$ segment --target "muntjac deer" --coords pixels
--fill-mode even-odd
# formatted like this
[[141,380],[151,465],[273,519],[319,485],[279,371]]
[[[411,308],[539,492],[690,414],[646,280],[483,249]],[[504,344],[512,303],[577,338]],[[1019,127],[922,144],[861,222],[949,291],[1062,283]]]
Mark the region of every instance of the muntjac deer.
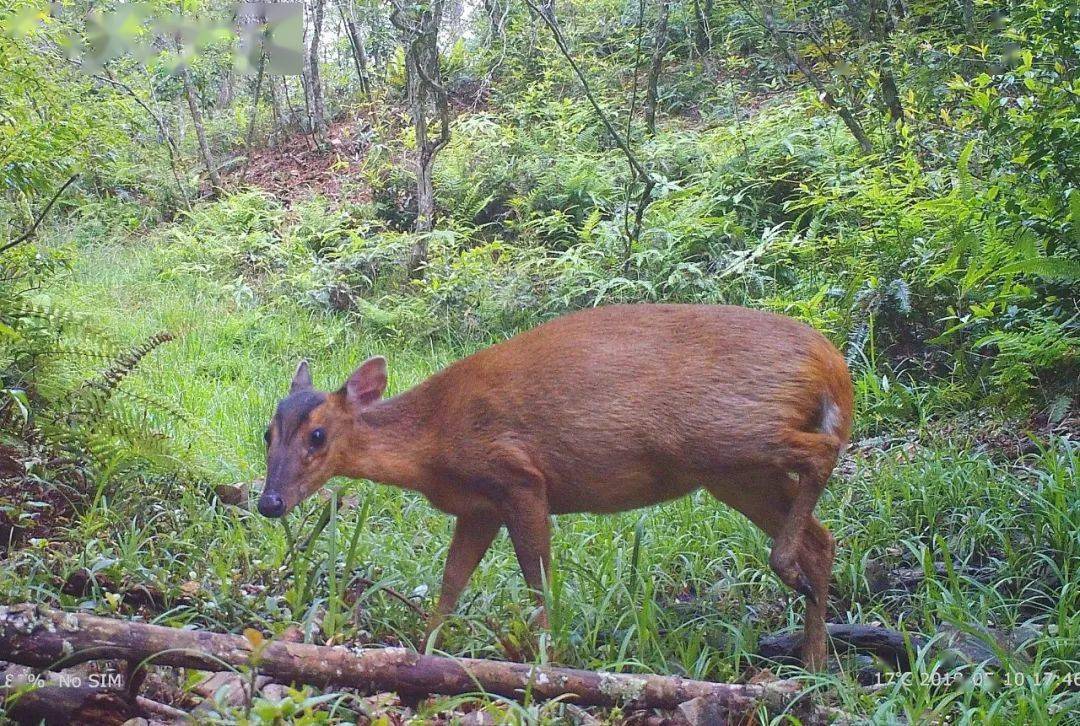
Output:
[[853,394],[846,362],[833,345],[811,327],[785,316],[738,307],[682,305],[628,305],[596,308],[561,317],[452,364],[410,390],[383,400],[387,364],[381,356],[366,360],[335,393],[314,390],[306,361],[298,365],[289,395],[279,403],[266,433],[269,472],[257,507],[264,516],[279,518],[335,475],[372,480],[419,491],[437,508],[458,518],[443,576],[437,617],[451,613],[465,585],[502,526],[506,526],[528,587],[539,593],[550,566],[549,515],[573,512],[614,513],[672,500],[702,488],[741,513],[774,539],[769,565],[785,584],[807,597],[803,662],[820,670],[826,658],[825,610],[836,541],[812,513],[850,432]]

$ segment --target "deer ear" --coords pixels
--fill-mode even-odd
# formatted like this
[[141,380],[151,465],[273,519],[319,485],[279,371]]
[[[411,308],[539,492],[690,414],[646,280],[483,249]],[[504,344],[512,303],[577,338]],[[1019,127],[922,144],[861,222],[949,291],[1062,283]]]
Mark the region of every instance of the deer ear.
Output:
[[297,368],[291,383],[290,393],[294,393],[298,391],[311,389],[313,385],[307,360],[301,360]]
[[345,385],[346,397],[349,403],[358,408],[367,407],[382,397],[387,384],[387,376],[386,359],[380,355],[368,359],[350,376]]

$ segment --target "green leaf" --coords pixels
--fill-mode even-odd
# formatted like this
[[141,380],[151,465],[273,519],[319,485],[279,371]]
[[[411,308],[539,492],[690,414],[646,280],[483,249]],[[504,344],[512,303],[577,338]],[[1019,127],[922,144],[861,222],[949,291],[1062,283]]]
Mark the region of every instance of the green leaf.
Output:
[[1080,281],[1080,261],[1057,257],[1042,257],[1022,260],[1007,265],[998,270],[993,276],[998,277],[1016,274],[1032,274],[1047,280],[1066,282],[1073,282]]

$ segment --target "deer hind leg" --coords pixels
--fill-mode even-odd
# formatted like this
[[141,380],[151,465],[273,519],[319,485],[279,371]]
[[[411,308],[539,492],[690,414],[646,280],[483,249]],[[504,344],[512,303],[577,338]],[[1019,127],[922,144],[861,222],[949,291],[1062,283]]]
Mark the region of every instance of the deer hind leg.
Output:
[[[792,449],[799,453],[793,457],[791,467],[797,474],[798,482],[794,489],[786,519],[780,524],[778,532],[774,536],[774,543],[770,558],[770,565],[784,583],[806,596],[811,604],[816,604],[817,595],[812,584],[800,566],[799,557],[803,534],[813,518],[813,512],[835,464],[838,451],[835,438],[830,435],[800,432],[792,436]],[[787,475],[789,491],[792,483]]]
[[795,509],[800,503],[800,485],[782,470],[766,471],[741,474],[735,479],[707,487],[714,496],[743,514],[774,540],[773,553],[770,557],[770,565],[785,584],[801,592],[810,591],[806,603],[803,658],[808,668],[818,670],[824,666],[826,647],[825,610],[835,549],[834,538],[811,513],[803,520],[803,528],[794,541],[794,557],[790,562],[779,560],[785,572],[778,571],[775,554],[778,540],[790,526]]
[[551,576],[550,567],[550,519],[546,501],[538,497],[530,496],[526,493],[513,498],[517,503],[507,519],[507,528],[521,569],[528,588],[532,593],[540,609],[537,619],[537,626],[546,630],[549,626],[544,600],[545,580]]
[[835,538],[821,523],[816,517],[811,516],[804,531],[798,557],[799,567],[808,575],[816,598],[807,600],[804,624],[803,661],[809,670],[823,670],[826,664],[826,608],[833,563],[835,556]]

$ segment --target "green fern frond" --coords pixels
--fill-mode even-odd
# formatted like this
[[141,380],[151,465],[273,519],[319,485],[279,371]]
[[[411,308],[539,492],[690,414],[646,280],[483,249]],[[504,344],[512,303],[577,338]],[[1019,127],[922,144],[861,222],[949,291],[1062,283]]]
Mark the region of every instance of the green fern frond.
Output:
[[107,399],[120,383],[133,372],[145,356],[161,345],[174,339],[172,334],[166,331],[153,335],[143,343],[127,351],[115,359],[112,365],[102,373],[98,379],[84,384],[84,389],[95,388],[104,392]]
[[1032,274],[1047,280],[1065,282],[1075,282],[1080,281],[1080,261],[1067,258],[1055,257],[1041,257],[1022,260],[1006,265],[996,272],[996,276],[1005,276],[1015,274]]
[[48,348],[35,348],[31,351],[37,355],[45,355],[72,358],[85,358],[99,360],[110,360],[116,357],[118,353],[118,347],[109,341],[92,338],[81,340],[76,344],[61,343],[54,347]]
[[69,325],[82,322],[84,318],[81,314],[40,301],[32,301],[25,299],[16,299],[2,307],[2,317],[9,325],[13,322],[31,320],[41,325],[53,328],[62,328]]
[[159,412],[169,419],[179,421],[204,433],[208,433],[199,421],[191,417],[179,407],[149,394],[123,389],[117,389],[116,394],[139,404],[146,410]]

